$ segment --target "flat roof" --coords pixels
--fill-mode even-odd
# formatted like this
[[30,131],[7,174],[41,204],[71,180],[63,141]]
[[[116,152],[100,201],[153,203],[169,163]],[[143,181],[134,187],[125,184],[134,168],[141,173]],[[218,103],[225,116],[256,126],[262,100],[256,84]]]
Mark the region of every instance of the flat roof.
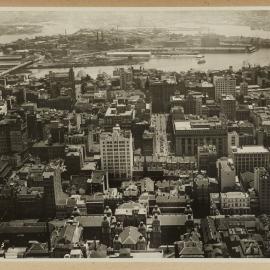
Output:
[[228,192],[226,193],[221,193],[221,198],[247,198],[250,196],[246,193],[242,192]]
[[263,146],[255,145],[247,145],[249,146],[235,147],[233,148],[233,152],[236,153],[242,154],[251,153],[255,153],[253,154],[260,153],[269,153],[269,150]]
[[191,130],[191,126],[190,121],[175,121],[174,123],[176,131],[177,130]]

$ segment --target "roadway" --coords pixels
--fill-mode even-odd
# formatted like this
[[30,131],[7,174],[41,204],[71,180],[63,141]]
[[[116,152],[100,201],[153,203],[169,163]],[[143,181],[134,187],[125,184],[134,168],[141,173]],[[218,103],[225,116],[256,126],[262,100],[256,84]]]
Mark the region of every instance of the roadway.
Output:
[[156,154],[162,156],[166,156],[169,154],[169,150],[167,138],[167,131],[166,133],[167,125],[168,115],[164,114],[153,114],[151,118],[151,126],[154,127],[155,133],[155,138],[154,145],[155,145],[154,149]]

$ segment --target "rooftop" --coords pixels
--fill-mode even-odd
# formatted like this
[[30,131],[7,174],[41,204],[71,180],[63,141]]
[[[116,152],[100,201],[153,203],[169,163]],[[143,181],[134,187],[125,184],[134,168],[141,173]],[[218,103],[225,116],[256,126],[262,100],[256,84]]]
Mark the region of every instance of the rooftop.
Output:
[[247,198],[250,196],[246,193],[242,192],[228,192],[226,193],[221,193],[221,198],[225,199],[226,198],[232,199],[237,198]]
[[249,146],[236,147],[232,147],[233,153],[244,154],[250,154],[265,153],[269,153],[269,150],[263,146],[257,145],[247,145]]

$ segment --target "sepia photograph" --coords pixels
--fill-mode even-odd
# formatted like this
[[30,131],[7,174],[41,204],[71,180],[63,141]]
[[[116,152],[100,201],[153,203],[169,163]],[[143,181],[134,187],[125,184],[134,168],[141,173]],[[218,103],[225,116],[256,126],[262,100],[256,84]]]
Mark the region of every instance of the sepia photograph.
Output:
[[173,261],[198,260],[205,262],[212,259],[239,260],[270,258],[270,7],[253,7],[51,7],[0,7],[0,261],[56,260],[97,261]]

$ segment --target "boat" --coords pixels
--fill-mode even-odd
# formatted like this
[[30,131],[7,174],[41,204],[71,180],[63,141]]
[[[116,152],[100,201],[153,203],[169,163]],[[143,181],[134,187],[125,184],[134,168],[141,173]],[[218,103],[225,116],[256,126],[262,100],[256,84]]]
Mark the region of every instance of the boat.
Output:
[[257,50],[256,47],[252,46],[250,48],[249,46],[247,50],[248,52],[249,53],[253,53]]
[[197,60],[198,59],[200,59],[204,58],[204,56],[200,54],[196,55]]
[[198,60],[197,64],[202,64],[206,63],[205,59],[202,59]]

